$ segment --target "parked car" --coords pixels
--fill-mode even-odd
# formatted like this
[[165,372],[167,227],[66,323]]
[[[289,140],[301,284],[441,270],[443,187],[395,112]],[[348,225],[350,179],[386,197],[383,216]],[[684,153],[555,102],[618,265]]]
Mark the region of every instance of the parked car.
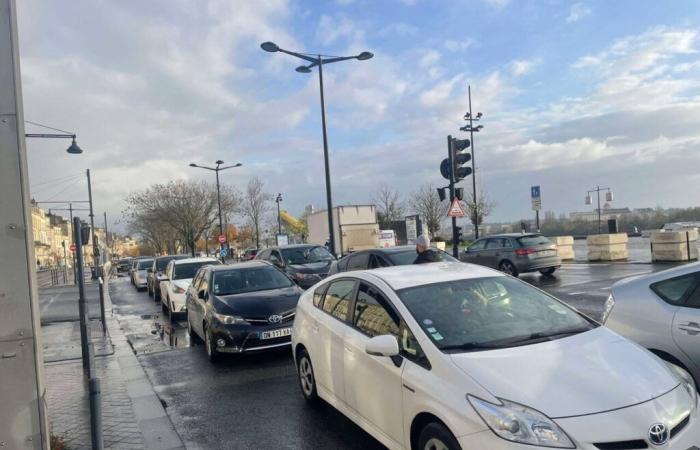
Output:
[[321,397],[389,448],[430,450],[559,448],[580,449],[635,449],[660,446],[666,449],[685,450],[699,444],[700,434],[696,388],[686,370],[664,362],[636,344],[625,339],[549,295],[521,281],[488,268],[456,263],[401,266],[333,275],[304,293],[299,300],[291,339],[302,394],[309,403]]
[[[333,263],[329,271],[329,275],[337,273],[358,270],[363,270],[401,265],[413,264],[417,256],[415,246],[404,245],[406,246],[399,246],[366,250],[355,252],[344,257]],[[455,258],[441,250],[433,248],[443,262],[460,262]]]
[[148,269],[152,266],[153,262],[153,258],[145,258],[143,259],[138,259],[133,267],[132,277],[133,283],[137,290],[143,290],[147,289],[147,281]]
[[129,275],[132,285],[135,285],[135,276],[134,276],[139,261],[145,259],[149,259],[153,257],[145,256],[140,256],[131,259],[131,265],[129,269]]
[[461,261],[482,265],[497,269],[507,274],[517,276],[522,273],[539,271],[543,275],[552,275],[561,265],[561,258],[558,254],[557,247],[545,236],[538,234],[526,234],[513,233],[488,236],[477,240],[468,247],[460,256]]
[[221,264],[217,258],[204,257],[199,258],[174,259],[169,262],[164,272],[164,279],[160,281],[161,303],[163,311],[168,313],[170,320],[177,314],[181,314],[186,312],[186,307],[185,294],[197,271],[202,267],[208,265],[217,265]]
[[256,257],[256,260],[265,260],[270,262],[285,272],[300,286],[305,289],[310,287],[327,276],[331,265],[335,260],[334,256],[323,246],[311,244],[297,244],[270,248],[260,251]]
[[242,258],[241,256],[241,261],[246,261],[250,260],[255,259],[256,256],[258,252],[258,248],[249,248],[244,251]]
[[623,336],[637,342],[663,359],[687,369],[693,376],[696,384],[700,386],[700,263],[692,263],[652,274],[629,278],[615,283],[606,304],[603,319],[605,325]]
[[119,259],[114,265],[118,274],[121,274],[129,271],[130,268],[132,263],[132,258],[122,258],[124,259]]
[[148,269],[147,282],[147,288],[149,296],[153,297],[156,302],[161,301],[160,282],[165,279],[164,271],[169,262],[176,259],[185,259],[191,257],[188,255],[167,255],[154,258],[152,266]]
[[187,325],[190,337],[203,339],[208,358],[213,362],[217,361],[222,354],[236,354],[279,349],[290,345],[291,326],[294,319],[296,306],[302,290],[283,272],[273,265],[265,261],[250,261],[231,265],[207,266],[199,269],[186,293]]

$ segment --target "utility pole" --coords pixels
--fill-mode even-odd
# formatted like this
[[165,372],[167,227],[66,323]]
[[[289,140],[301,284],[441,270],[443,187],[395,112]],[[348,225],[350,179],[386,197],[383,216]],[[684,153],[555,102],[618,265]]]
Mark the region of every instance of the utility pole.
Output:
[[49,432],[45,394],[46,390],[43,372],[43,349],[39,315],[39,300],[35,267],[36,259],[34,252],[24,124],[15,0],[0,0],[0,102],[0,212],[0,254],[12,256],[0,259],[0,325],[0,371],[3,387],[0,392],[0,440],[7,449],[49,449]]
[[110,246],[109,231],[108,233],[107,216],[106,212],[107,211],[103,212],[104,218],[105,241],[105,253],[103,261],[107,263],[107,258],[111,258]]
[[277,208],[278,230],[277,245],[279,245],[279,237],[282,233],[281,226],[281,213],[280,204],[282,201],[282,194],[278,192],[278,196],[276,198]]
[[90,218],[91,234],[93,253],[93,262],[94,270],[93,268],[91,279],[96,280],[98,277],[98,267],[97,260],[99,255],[99,251],[95,231],[94,220],[93,205],[91,187],[90,169],[85,170],[87,174],[87,178],[89,201],[89,214]]
[[[453,147],[453,140],[451,135],[448,135],[447,140],[448,154],[448,158],[451,169],[451,175],[449,181],[449,195],[450,203],[454,202],[455,194],[454,162],[453,157],[454,152]],[[459,258],[459,231],[457,227],[456,216],[451,217],[453,250],[453,255],[455,258]]]
[[479,239],[479,218],[480,210],[477,199],[476,178],[474,139],[474,132],[479,132],[483,127],[483,125],[474,126],[474,122],[480,121],[482,114],[481,112],[477,112],[476,117],[472,114],[471,89],[470,85],[468,85],[468,102],[469,110],[465,115],[464,119],[468,121],[469,124],[459,129],[470,133],[471,149],[472,180],[473,194],[472,202],[473,200],[473,221],[475,233],[475,239]]

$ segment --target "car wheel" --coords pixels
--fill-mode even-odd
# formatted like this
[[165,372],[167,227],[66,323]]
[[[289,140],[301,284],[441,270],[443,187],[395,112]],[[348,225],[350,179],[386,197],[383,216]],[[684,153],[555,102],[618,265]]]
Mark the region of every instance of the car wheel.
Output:
[[149,284],[147,284],[147,288],[148,294],[150,297],[154,297],[154,294],[151,288],[151,285]]
[[503,260],[499,265],[499,270],[509,275],[516,276],[518,275],[518,271],[514,264],[507,260]]
[[541,268],[540,272],[542,275],[547,276],[551,276],[556,270],[555,266],[550,268],[542,269]]
[[166,304],[167,312],[169,321],[170,321],[172,325],[174,322],[174,318],[175,314],[172,309],[172,305],[168,302],[161,302]]
[[156,302],[162,301],[162,297],[160,291],[161,290],[155,290],[154,288],[154,298]]
[[456,439],[446,427],[438,423],[430,423],[422,429],[419,439],[418,450],[462,450]]
[[220,357],[218,352],[215,347],[213,336],[211,332],[208,328],[204,328],[205,340],[205,347],[208,358],[210,362],[215,363],[219,361]]
[[304,349],[301,349],[298,355],[297,362],[298,360],[297,368],[300,386],[302,394],[307,402],[314,403],[318,401],[318,397],[313,368],[308,352]]
[[167,312],[167,302],[161,302],[161,308],[164,314],[165,313]]

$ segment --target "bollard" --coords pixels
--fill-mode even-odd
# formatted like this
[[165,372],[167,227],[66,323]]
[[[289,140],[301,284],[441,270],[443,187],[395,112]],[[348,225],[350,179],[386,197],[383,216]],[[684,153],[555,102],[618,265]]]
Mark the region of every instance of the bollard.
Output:
[[103,435],[101,403],[101,391],[100,380],[97,378],[89,378],[89,390],[90,416],[91,426],[92,448],[94,450],[103,450]]
[[[106,336],[107,332],[106,317],[105,313],[104,290],[104,285],[103,276],[98,276],[99,284],[99,289],[100,309],[102,326],[103,336]],[[103,268],[101,267],[99,272],[103,274]]]

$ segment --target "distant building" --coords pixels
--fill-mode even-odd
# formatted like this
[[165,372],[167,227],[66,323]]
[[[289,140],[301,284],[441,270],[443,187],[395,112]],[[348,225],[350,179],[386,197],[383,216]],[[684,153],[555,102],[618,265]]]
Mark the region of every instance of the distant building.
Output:
[[[620,208],[612,208],[607,202],[601,209],[601,220],[618,219],[634,212],[629,207]],[[594,221],[598,221],[598,212],[596,208],[592,211],[578,212],[571,212],[568,217],[572,220]]]

